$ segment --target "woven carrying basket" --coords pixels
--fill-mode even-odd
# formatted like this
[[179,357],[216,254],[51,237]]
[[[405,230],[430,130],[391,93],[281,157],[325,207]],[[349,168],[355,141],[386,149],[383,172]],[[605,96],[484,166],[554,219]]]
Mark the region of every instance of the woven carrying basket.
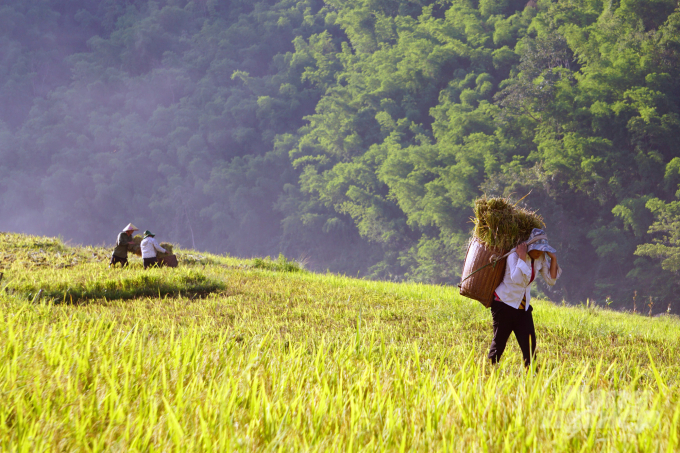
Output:
[[[495,290],[502,281],[504,276],[506,264],[506,259],[502,259],[493,266],[488,266],[461,283],[460,288],[460,294],[464,296],[478,301],[488,308],[493,301],[493,295]],[[472,273],[493,261],[503,256],[505,252],[488,248],[481,243],[477,238],[473,238],[469,243],[461,279],[464,279]]]
[[164,266],[173,268],[178,266],[178,261],[176,257],[177,256],[173,254],[161,257],[158,258],[158,262],[159,266],[163,267]]

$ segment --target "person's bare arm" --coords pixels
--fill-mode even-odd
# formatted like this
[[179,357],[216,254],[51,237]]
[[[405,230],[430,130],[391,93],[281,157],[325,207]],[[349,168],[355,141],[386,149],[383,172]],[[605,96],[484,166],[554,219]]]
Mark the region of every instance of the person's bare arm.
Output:
[[550,271],[550,275],[552,279],[556,279],[557,278],[558,266],[556,254],[551,252],[546,252],[550,258],[551,260]]

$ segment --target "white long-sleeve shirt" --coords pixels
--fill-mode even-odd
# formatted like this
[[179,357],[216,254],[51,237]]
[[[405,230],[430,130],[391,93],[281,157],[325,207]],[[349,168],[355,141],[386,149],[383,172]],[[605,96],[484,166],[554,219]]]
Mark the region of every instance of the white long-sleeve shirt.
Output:
[[153,258],[157,255],[156,251],[165,253],[167,251],[161,247],[153,237],[150,236],[144,239],[143,239],[140,245],[142,254],[142,258]]
[[[506,304],[518,309],[523,299],[526,295],[525,311],[529,309],[531,297],[530,292],[530,286],[532,274],[531,263],[531,259],[527,253],[526,260],[520,260],[516,252],[514,251],[507,257],[507,261],[504,278],[496,290],[497,296]],[[534,281],[539,272],[543,279],[549,286],[553,286],[561,275],[562,271],[558,264],[557,275],[554,280],[550,274],[550,265],[546,255],[544,252],[542,256],[534,261]]]

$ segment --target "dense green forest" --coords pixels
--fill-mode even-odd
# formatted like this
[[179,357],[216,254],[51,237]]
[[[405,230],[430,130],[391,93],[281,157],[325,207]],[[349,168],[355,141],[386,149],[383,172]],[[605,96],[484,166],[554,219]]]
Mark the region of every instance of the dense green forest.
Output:
[[77,243],[110,243],[128,221],[186,247],[244,256],[284,254],[304,261],[311,268],[376,278],[457,284],[470,232],[473,200],[484,194],[510,196],[541,212],[565,273],[553,291],[543,289],[552,300],[576,303],[590,298],[613,307],[649,311],[680,310],[678,275],[680,260],[680,84],[674,80],[680,69],[680,11],[676,1],[660,0],[301,0],[205,0],[187,1],[3,0],[0,10],[0,229],[61,236]]

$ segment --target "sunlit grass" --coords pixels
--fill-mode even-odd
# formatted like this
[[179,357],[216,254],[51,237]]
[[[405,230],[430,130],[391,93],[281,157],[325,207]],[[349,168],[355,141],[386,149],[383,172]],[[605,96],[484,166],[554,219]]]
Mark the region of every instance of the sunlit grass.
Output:
[[[680,323],[675,317],[651,318],[594,308],[564,307],[538,301],[534,312],[538,331],[537,369],[524,371],[519,350],[512,339],[499,367],[490,367],[485,358],[491,335],[490,313],[476,302],[460,298],[452,287],[362,281],[339,276],[254,269],[249,261],[185,252],[199,257],[176,269],[108,271],[105,263],[80,264],[71,269],[38,270],[39,286],[92,285],[107,278],[123,280],[141,275],[157,276],[181,287],[179,276],[193,272],[222,286],[198,299],[184,293],[138,297],[129,300],[93,299],[75,306],[48,299],[32,304],[22,291],[0,295],[0,451],[291,451],[677,451],[679,447],[680,397],[679,367]],[[32,279],[13,267],[3,284]]]

